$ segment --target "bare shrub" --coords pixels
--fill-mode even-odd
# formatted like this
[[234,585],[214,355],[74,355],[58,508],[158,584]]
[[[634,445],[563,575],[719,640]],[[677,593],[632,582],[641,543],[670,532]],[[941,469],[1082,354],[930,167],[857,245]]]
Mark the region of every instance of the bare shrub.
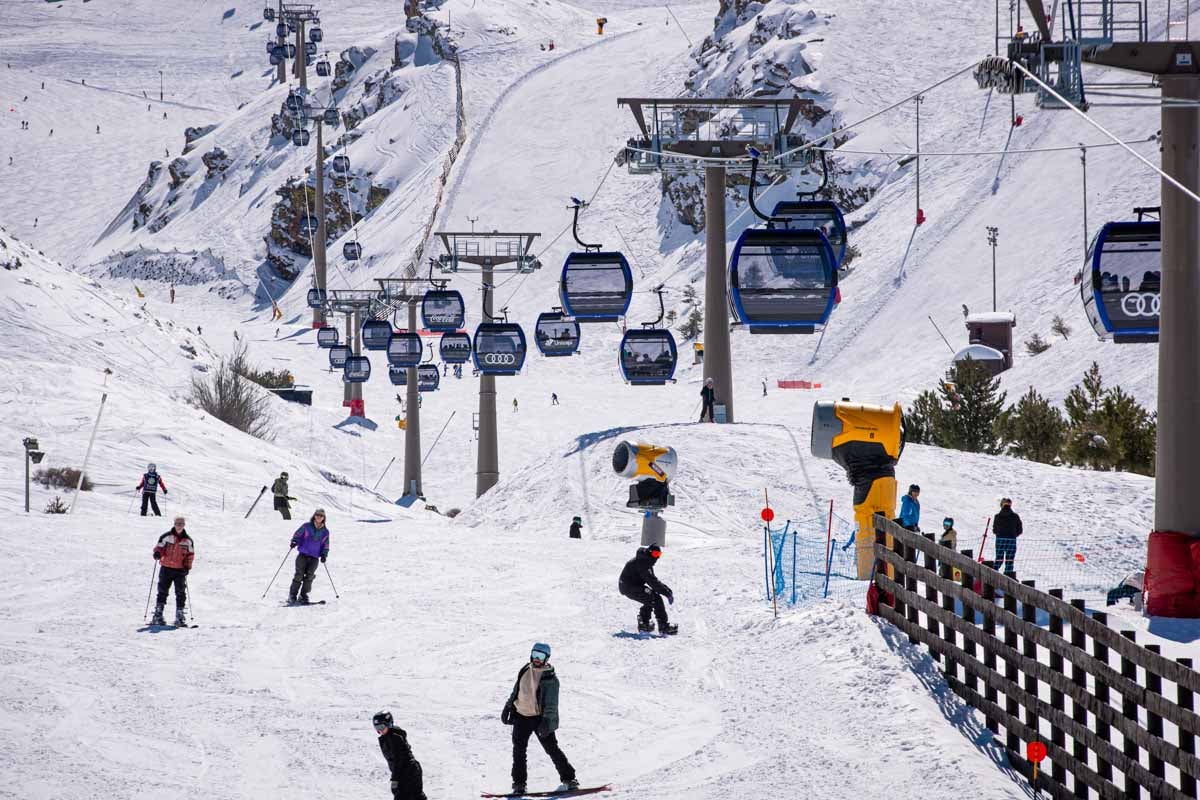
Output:
[[[69,467],[40,468],[34,473],[33,480],[46,488],[56,487],[74,490],[79,483],[80,470]],[[85,473],[80,489],[84,491],[92,491],[93,484]]]
[[241,431],[266,441],[273,438],[270,425],[269,396],[251,382],[242,376],[253,369],[248,365],[245,346],[241,346],[229,357],[222,360],[216,369],[204,376],[193,376],[191,391],[191,401],[210,414],[225,423]]

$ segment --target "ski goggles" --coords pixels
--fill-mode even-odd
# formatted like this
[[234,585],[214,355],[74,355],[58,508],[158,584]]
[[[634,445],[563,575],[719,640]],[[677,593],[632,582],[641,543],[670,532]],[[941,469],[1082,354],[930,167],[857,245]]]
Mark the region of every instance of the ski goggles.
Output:
[[547,662],[549,657],[545,652],[538,650],[531,651],[530,660],[533,662],[543,664]]
[[661,557],[662,552],[660,548],[654,547],[656,548],[652,548],[648,551],[651,556],[656,559]]
[[378,721],[374,723],[374,727],[377,733],[382,733],[388,729],[388,725],[386,722]]

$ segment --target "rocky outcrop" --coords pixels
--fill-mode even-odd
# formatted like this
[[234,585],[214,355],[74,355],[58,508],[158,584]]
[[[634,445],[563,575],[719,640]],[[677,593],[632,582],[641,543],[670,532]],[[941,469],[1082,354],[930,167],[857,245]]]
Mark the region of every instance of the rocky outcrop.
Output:
[[[276,191],[279,200],[273,208],[270,231],[265,238],[268,262],[286,279],[293,280],[303,263],[312,258],[312,248],[304,224],[305,217],[315,212],[315,191],[311,180],[302,184],[294,180]],[[326,245],[342,237],[352,226],[381,205],[389,194],[389,190],[371,182],[370,178],[351,175],[344,179],[325,178]]]
[[177,190],[191,175],[191,166],[187,159],[181,157],[173,160],[168,167],[168,171],[170,175],[169,190]]
[[353,75],[376,51],[372,48],[351,47],[341,52],[338,60],[334,67],[334,74],[331,86],[333,92],[339,92],[348,85]]
[[185,145],[183,151],[184,156],[194,149],[196,142],[218,127],[216,124],[196,127],[189,127],[185,129]]
[[204,153],[201,160],[207,169],[205,179],[210,180],[216,178],[221,177],[231,164],[231,160],[225,150],[219,147],[214,148],[214,149]]

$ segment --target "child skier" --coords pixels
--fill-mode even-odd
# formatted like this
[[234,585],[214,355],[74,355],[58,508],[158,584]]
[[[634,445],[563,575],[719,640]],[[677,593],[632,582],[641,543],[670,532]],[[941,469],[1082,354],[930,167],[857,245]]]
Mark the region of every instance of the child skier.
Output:
[[581,539],[581,519],[579,516],[575,516],[570,526],[569,533],[569,538],[576,539]]
[[622,595],[641,604],[638,616],[638,632],[653,632],[655,628],[650,619],[652,610],[656,618],[660,633],[667,635],[677,634],[678,627],[668,621],[667,613],[662,597],[666,597],[668,602],[673,604],[673,593],[670,588],[657,579],[653,570],[662,553],[661,549],[656,543],[638,549],[634,558],[628,561],[622,570],[619,580],[619,590]]
[[502,711],[501,719],[504,724],[512,726],[513,760],[512,774],[513,794],[525,794],[527,781],[527,747],[530,736],[536,733],[539,742],[554,764],[562,782],[557,791],[567,791],[579,788],[574,769],[558,745],[555,732],[559,724],[558,709],[559,683],[553,667],[548,664],[551,650],[548,644],[534,643],[529,662],[521,668],[509,697]]
[[185,611],[187,592],[186,579],[194,560],[194,543],[185,529],[185,519],[181,516],[176,516],[172,529],[161,535],[153,550],[153,558],[159,562],[159,574],[157,598],[154,615],[151,621],[151,625],[166,625],[163,614],[168,594],[173,584],[175,592],[176,608],[175,626],[186,626]]
[[380,747],[390,770],[391,778],[391,789],[394,800],[427,800],[423,790],[423,776],[420,763],[416,760],[409,745],[405,731],[393,725],[393,718],[390,712],[382,711],[374,715],[372,722],[377,734]]
[[325,511],[321,508],[317,508],[309,521],[295,531],[289,547],[298,549],[293,580],[289,591],[288,604],[309,604],[309,595],[316,572],[318,562],[324,563],[329,555],[330,533],[325,525]]
[[155,463],[149,463],[146,471],[134,490],[142,490],[141,516],[147,516],[148,504],[156,516],[162,516],[155,497],[160,487],[165,496],[168,492],[165,483],[157,473]]
[[[939,538],[939,544],[957,552],[957,532],[954,527],[954,520],[950,517],[945,517],[943,521],[943,530]],[[955,582],[961,581],[962,574],[961,570],[955,568],[952,572]]]

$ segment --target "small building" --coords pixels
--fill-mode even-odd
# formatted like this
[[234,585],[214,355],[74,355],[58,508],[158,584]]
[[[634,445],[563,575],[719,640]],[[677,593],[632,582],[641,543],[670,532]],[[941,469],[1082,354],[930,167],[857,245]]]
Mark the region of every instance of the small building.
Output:
[[[1015,327],[1015,315],[1009,312],[987,312],[967,315],[965,322],[968,332],[968,345],[980,345],[1002,354],[1002,366],[998,371],[1008,370],[1013,365],[1013,331]],[[955,355],[954,360],[960,360],[960,356],[965,350]],[[973,354],[971,358],[978,358]]]

